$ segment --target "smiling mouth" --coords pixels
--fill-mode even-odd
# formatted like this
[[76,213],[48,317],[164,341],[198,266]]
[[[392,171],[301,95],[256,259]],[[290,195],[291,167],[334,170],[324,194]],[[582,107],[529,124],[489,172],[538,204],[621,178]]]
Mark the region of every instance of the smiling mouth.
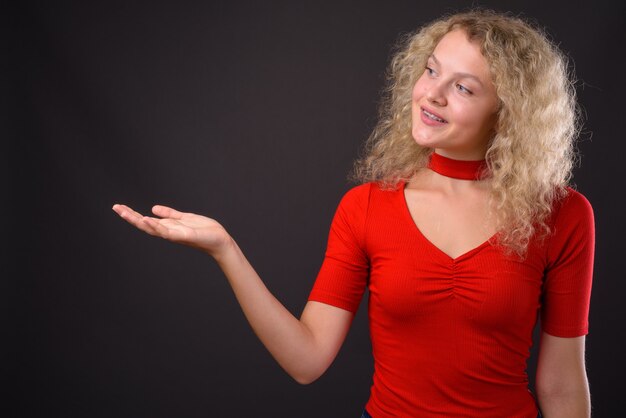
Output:
[[434,121],[436,121],[442,123],[448,123],[447,121],[433,114],[422,108],[421,110],[425,116]]

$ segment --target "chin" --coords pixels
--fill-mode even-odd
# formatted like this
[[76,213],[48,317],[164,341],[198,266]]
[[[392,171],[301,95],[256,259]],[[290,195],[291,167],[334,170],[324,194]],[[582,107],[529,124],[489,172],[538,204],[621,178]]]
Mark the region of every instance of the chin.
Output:
[[431,148],[436,148],[436,143],[437,141],[432,139],[430,136],[426,136],[422,133],[418,131],[419,132],[412,132],[412,136],[416,144],[422,147]]

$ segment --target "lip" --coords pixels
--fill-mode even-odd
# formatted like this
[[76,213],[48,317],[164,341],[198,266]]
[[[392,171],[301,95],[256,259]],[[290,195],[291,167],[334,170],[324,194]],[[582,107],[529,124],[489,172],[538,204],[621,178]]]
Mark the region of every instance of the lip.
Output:
[[[448,123],[447,120],[437,113],[428,108],[421,106],[420,109],[420,115],[421,119],[426,125],[433,126],[442,126]],[[441,122],[431,119],[424,114],[424,110],[431,114],[445,121],[446,122]]]

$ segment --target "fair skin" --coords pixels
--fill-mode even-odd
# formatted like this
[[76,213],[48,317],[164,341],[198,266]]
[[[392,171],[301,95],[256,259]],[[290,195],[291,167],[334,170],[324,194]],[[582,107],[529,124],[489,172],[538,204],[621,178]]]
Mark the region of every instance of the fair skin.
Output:
[[[488,140],[493,134],[499,102],[491,77],[489,67],[478,46],[468,40],[464,31],[454,30],[445,35],[438,44],[429,58],[424,72],[417,81],[412,91],[412,136],[419,145],[430,148],[447,157],[464,160],[478,160],[483,159],[488,147]],[[434,115],[443,121],[433,120],[428,114]]]
[[[414,86],[412,96],[412,133],[415,141],[423,147],[434,148],[436,153],[459,160],[480,160],[485,158],[489,138],[493,135],[499,101],[490,74],[489,66],[482,54],[478,45],[469,41],[462,30],[454,30],[445,35],[438,44],[429,59],[425,70]],[[460,180],[440,175],[425,168],[417,173],[407,185],[405,195],[409,209],[418,228],[434,245],[454,259],[487,240],[496,232],[493,221],[488,218],[488,205],[489,185],[487,180],[483,181]],[[444,121],[431,120],[429,113]]]
[[[321,376],[335,358],[346,336],[353,318],[352,312],[317,302],[308,302],[300,318],[296,318],[270,293],[231,236],[216,220],[158,205],[152,208],[154,217],[141,215],[129,207],[117,204],[112,209],[123,219],[148,234],[199,249],[214,258],[225,274],[244,313],[258,337],[284,370],[300,383],[307,384]],[[487,65],[477,46],[469,42],[462,31],[453,31],[445,36],[435,50],[426,73],[420,77],[413,90],[413,136],[420,145],[431,147],[437,152],[452,158],[471,160],[483,159],[493,130],[498,103]],[[416,224],[426,237],[445,253],[454,258],[488,239],[495,232],[487,216],[488,182],[451,179],[425,169],[417,173],[405,189],[407,204]],[[546,418],[589,417],[588,391],[583,358],[584,338],[557,338],[544,333],[542,337],[537,377],[538,399]],[[424,118],[423,109],[444,121]]]
[[324,373],[334,359],[346,336],[353,318],[351,312],[325,304],[312,301],[307,303],[300,318],[296,318],[271,294],[233,239],[217,221],[197,214],[180,212],[172,208],[158,205],[151,208],[155,217],[143,216],[127,206],[116,204],[112,209],[125,220],[146,233],[201,250],[214,258],[224,273],[246,317],[256,334],[281,367],[300,384],[311,383]]
[[[417,144],[432,148],[441,155],[461,160],[479,160],[484,158],[495,124],[498,101],[486,61],[477,44],[470,42],[463,31],[455,30],[444,36],[435,49],[424,73],[418,80],[413,90],[412,102],[413,136]],[[496,233],[493,222],[488,215],[489,180],[469,181],[442,176],[428,169],[419,171],[405,187],[405,196],[409,210],[416,225],[427,239],[451,258],[455,258],[480,245]],[[584,361],[585,337],[559,338],[543,332],[541,336],[536,382],[538,401],[545,418],[590,417],[590,397]],[[423,109],[445,121],[445,123],[424,118]]]
[[560,338],[543,332],[541,336],[536,378],[536,392],[538,403],[544,417],[549,418],[587,418],[591,416],[591,405],[589,387],[586,373],[584,356],[585,350],[585,337],[567,338]]

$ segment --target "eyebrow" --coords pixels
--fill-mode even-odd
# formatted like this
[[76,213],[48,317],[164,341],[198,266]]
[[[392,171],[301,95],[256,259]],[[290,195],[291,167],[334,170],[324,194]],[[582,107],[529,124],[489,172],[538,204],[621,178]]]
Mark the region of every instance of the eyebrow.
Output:
[[[480,79],[476,76],[472,74],[463,72],[458,72],[453,74],[460,76],[461,76],[465,78],[469,78],[473,79],[478,82],[482,87],[484,85],[483,84]],[[429,58],[431,58],[437,65],[441,66],[441,64],[434,54],[431,54]]]

